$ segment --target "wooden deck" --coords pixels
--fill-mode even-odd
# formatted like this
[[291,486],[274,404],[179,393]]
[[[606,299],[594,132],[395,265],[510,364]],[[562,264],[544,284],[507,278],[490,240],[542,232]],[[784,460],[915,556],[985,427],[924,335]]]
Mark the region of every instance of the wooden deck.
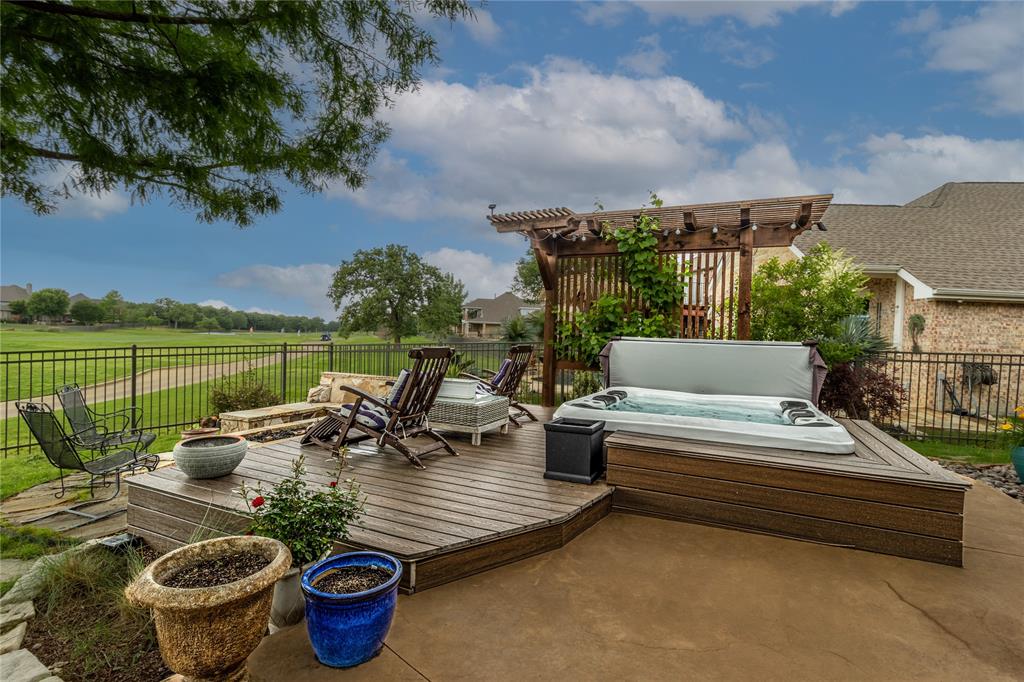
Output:
[[[351,452],[345,474],[357,480],[367,498],[365,512],[341,548],[368,548],[387,552],[401,559],[405,568],[402,589],[412,593],[559,547],[603,517],[611,508],[611,489],[601,481],[589,486],[544,479],[544,432],[540,423],[529,423],[507,435],[487,434],[479,447],[457,436],[451,441],[461,455],[457,458],[440,453],[425,459],[426,471],[419,471],[395,451],[381,451],[374,445],[358,444]],[[332,470],[327,451],[314,447],[300,448],[297,439],[252,446],[242,464],[227,478],[191,481],[173,466],[127,479],[129,530],[142,536],[159,549],[170,549],[198,537],[240,531],[246,520],[236,512],[245,505],[234,491],[240,483],[272,485],[288,474],[290,462],[303,450],[311,482],[327,483]],[[545,420],[550,412],[541,410],[538,416]]]
[[615,486],[614,509],[775,534],[958,566],[962,565],[962,547],[964,494],[970,484],[864,421],[840,420],[856,442],[855,454],[842,456],[677,439],[668,439],[621,432],[607,438],[609,484]]

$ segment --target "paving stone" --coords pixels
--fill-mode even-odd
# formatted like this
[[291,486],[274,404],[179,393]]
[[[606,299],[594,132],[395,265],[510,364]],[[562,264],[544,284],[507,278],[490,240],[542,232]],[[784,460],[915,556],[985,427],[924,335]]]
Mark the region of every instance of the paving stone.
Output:
[[17,624],[27,620],[35,615],[34,607],[32,601],[26,601],[17,603],[4,605],[0,606],[0,631],[5,630]]
[[0,654],[5,654],[20,649],[29,625],[25,622],[21,622],[9,631],[0,636]]
[[41,682],[45,680],[49,681],[54,678],[50,671],[32,653],[25,649],[18,650],[0,655],[0,677],[6,682]]

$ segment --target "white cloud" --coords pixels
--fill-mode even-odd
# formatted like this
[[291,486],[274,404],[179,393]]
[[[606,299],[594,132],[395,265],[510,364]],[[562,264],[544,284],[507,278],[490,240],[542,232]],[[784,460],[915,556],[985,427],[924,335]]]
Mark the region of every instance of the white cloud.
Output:
[[43,184],[62,188],[67,195],[56,200],[58,214],[67,217],[85,217],[95,220],[100,220],[108,216],[126,211],[130,205],[129,199],[124,193],[117,191],[110,191],[95,193],[81,191],[75,187],[79,165],[60,162],[42,180]]
[[1015,1],[981,6],[973,16],[959,18],[944,28],[938,28],[938,22],[927,18],[921,23],[928,32],[924,47],[929,55],[928,67],[937,70],[978,74],[977,86],[985,99],[978,104],[982,110],[1005,114],[1019,114],[1024,112],[1024,60],[1022,54],[1021,30],[1024,26],[1024,5]]
[[669,62],[671,58],[670,54],[661,47],[660,37],[657,33],[637,39],[638,48],[633,52],[623,56],[618,59],[619,66],[632,72],[644,76],[656,76],[661,75],[665,67]]
[[[335,268],[329,264],[311,263],[291,266],[255,265],[247,266],[221,275],[216,279],[219,285],[231,288],[262,291],[282,298],[299,300],[316,314],[327,317],[335,315],[333,305],[326,296]],[[262,309],[249,308],[252,312],[270,312]]]
[[938,9],[935,5],[930,5],[917,12],[901,20],[897,25],[897,30],[902,33],[923,33],[931,31],[937,28],[942,23],[941,15]]
[[501,294],[509,290],[515,273],[515,264],[498,262],[486,255],[471,251],[444,247],[435,251],[428,252],[423,256],[426,261],[444,271],[452,274],[465,285],[468,298],[491,297]]
[[694,24],[704,23],[717,18],[733,18],[751,27],[775,26],[779,24],[783,15],[796,12],[808,8],[826,9],[831,17],[837,17],[853,9],[857,2],[772,1],[768,0],[746,1],[679,2],[643,1],[636,3],[648,14],[652,21],[671,19],[679,19]]
[[220,299],[208,299],[198,303],[198,305],[224,309],[234,311],[238,311],[277,315],[284,315],[285,313],[275,309],[269,309],[253,306],[244,308],[230,304]]
[[496,43],[501,34],[501,30],[489,11],[479,8],[474,8],[474,17],[466,20],[464,24],[474,41],[486,45],[492,45]]
[[229,304],[222,300],[218,299],[207,299],[198,303],[198,305],[202,306],[233,310],[238,310],[238,308]]
[[707,32],[703,41],[705,50],[718,53],[725,62],[744,68],[756,68],[774,59],[776,55],[775,51],[770,44],[770,38],[764,35],[759,35],[753,38],[743,37],[731,21],[727,21],[717,30]]
[[580,16],[584,23],[591,26],[596,25],[610,27],[619,25],[633,9],[633,3],[614,0],[605,1],[596,0],[581,2],[579,6]]
[[373,180],[356,194],[339,187],[330,191],[336,196],[350,197],[363,206],[403,220],[426,215],[480,220],[491,202],[499,203],[499,210],[525,206],[560,205],[590,206],[598,195],[607,205],[622,199],[630,203],[666,178],[691,172],[717,159],[714,142],[746,138],[749,132],[723,102],[709,98],[691,82],[671,76],[636,78],[598,73],[587,65],[563,59],[552,59],[529,71],[521,85],[509,85],[484,81],[473,87],[458,83],[426,80],[418,91],[402,97],[387,115],[393,130],[388,152],[382,153],[371,172]]

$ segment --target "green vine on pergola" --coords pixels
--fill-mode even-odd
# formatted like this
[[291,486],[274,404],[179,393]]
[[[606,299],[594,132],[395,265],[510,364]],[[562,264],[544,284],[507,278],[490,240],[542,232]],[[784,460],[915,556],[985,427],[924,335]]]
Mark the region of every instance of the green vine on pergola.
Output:
[[[557,320],[554,347],[559,358],[579,360],[593,366],[597,364],[598,355],[610,338],[617,336],[654,337],[679,337],[680,306],[686,293],[690,272],[690,265],[684,260],[680,269],[677,260],[664,261],[659,251],[660,219],[641,211],[632,228],[614,228],[602,222],[601,233],[605,240],[614,242],[622,260],[625,278],[633,295],[632,303],[623,295],[604,293],[585,310],[577,312],[574,320]],[[650,200],[653,207],[661,207],[664,202],[653,192]]]

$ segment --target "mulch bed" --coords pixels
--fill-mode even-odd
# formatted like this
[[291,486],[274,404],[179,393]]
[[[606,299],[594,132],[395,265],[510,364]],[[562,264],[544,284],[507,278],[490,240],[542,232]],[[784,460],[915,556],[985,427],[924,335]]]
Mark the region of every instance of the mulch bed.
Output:
[[325,574],[314,583],[314,587],[319,591],[335,594],[349,594],[369,590],[384,584],[394,576],[392,572],[384,568],[376,566],[350,566],[336,569]]
[[233,554],[197,562],[179,570],[161,581],[164,586],[176,588],[193,588],[212,587],[236,581],[253,574],[269,565],[270,561],[263,556],[254,552],[241,552]]
[[986,465],[976,465],[953,461],[943,461],[938,462],[944,467],[954,472],[988,484],[1024,504],[1024,485],[1019,480],[1013,466],[1008,464]]

